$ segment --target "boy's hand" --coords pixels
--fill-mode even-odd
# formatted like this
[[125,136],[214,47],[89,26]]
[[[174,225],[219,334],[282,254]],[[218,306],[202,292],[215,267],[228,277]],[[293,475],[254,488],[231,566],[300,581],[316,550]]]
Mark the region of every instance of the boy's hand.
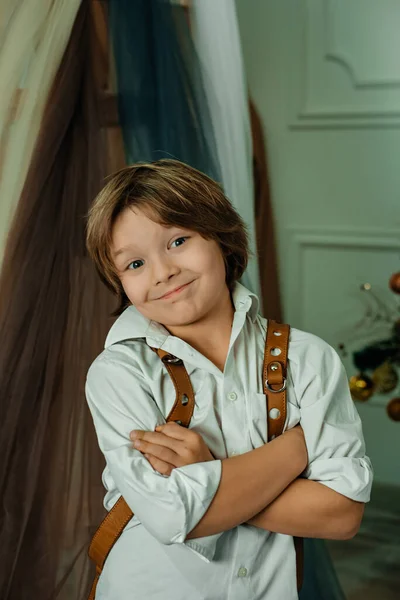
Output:
[[133,446],[146,456],[153,468],[160,473],[164,475],[170,475],[173,468],[195,463],[215,460],[204,441],[201,435],[174,422],[170,422],[155,428],[155,432],[138,430],[135,430],[130,433],[130,437],[133,442]]

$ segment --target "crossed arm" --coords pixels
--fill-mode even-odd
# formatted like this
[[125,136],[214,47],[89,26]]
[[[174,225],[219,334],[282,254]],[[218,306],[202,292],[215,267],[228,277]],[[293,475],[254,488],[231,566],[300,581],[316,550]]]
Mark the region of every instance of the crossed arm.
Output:
[[[364,503],[351,500],[321,483],[300,477],[307,465],[307,452],[302,429],[298,426],[286,432],[271,442],[245,454],[222,460],[222,474],[219,488],[205,515],[188,535],[187,539],[207,536],[235,527],[243,522],[262,529],[294,536],[330,539],[350,539],[358,532],[364,509]],[[206,462],[214,458],[199,434],[173,423],[157,427],[155,432],[138,430],[130,434],[134,445],[147,459],[155,470],[168,477],[173,469],[198,462]]]

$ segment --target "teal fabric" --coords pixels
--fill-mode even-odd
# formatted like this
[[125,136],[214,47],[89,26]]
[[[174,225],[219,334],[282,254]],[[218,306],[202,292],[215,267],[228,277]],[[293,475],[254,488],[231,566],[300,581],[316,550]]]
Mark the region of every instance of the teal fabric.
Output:
[[299,600],[346,600],[346,599],[339,582],[330,556],[324,540],[316,539],[304,539],[304,579],[303,586],[299,595]]
[[175,158],[191,165],[217,180],[221,181],[215,150],[215,143],[201,78],[199,65],[190,39],[188,25],[183,9],[164,0],[110,0],[109,5],[110,30],[116,65],[119,118],[124,140],[127,162],[152,161],[164,158]]

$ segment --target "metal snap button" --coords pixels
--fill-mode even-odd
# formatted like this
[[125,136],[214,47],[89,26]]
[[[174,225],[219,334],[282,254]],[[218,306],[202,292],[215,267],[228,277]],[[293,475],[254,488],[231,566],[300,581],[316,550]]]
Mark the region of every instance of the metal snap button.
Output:
[[275,420],[279,418],[280,418],[281,414],[278,408],[273,408],[269,411],[269,415],[271,419]]

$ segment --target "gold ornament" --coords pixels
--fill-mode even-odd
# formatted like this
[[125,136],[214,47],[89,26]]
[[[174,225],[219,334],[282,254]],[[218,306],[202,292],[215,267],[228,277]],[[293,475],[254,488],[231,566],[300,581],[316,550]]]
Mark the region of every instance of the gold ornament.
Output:
[[398,383],[398,375],[396,371],[393,367],[390,362],[386,361],[383,364],[376,368],[372,376],[373,383],[375,384],[375,391],[379,393],[389,393],[393,391],[396,387]]
[[400,294],[400,272],[397,272],[392,275],[389,281],[389,286],[391,290],[397,294]]
[[400,421],[400,398],[394,398],[388,403],[387,408],[387,412],[390,418],[395,421]]
[[367,375],[363,373],[358,373],[360,374],[350,377],[349,381],[350,391],[352,396],[354,400],[363,401],[367,401],[372,395],[374,391],[375,387],[374,383],[371,378]]

